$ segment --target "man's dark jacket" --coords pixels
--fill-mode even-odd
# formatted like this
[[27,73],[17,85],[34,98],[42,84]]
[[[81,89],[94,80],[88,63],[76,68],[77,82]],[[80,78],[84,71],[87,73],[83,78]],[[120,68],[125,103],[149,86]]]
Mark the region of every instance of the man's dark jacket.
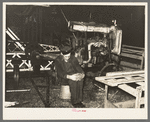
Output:
[[67,75],[71,75],[77,73],[84,73],[81,67],[80,66],[78,61],[74,55],[71,55],[70,60],[69,58],[68,62],[65,62],[62,55],[61,55],[57,57],[55,61],[55,65],[57,73],[57,75],[60,79],[61,77],[61,85],[68,85],[68,80],[70,80],[66,78]]

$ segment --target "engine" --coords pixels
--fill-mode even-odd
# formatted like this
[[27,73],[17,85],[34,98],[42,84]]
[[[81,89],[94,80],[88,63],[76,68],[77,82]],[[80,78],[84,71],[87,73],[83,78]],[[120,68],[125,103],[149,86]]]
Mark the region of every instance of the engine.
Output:
[[72,44],[72,48],[73,47],[75,51],[75,55],[77,58],[80,64],[84,65],[83,66],[87,65],[89,67],[93,67],[91,66],[95,65],[104,64],[102,63],[106,62],[111,59],[116,62],[119,60],[118,57],[119,56],[121,52],[122,36],[122,30],[119,29],[115,27],[116,28],[109,27],[113,30],[108,33],[104,33],[101,35],[103,35],[102,37],[97,35],[86,39],[84,38],[74,38],[71,40]]

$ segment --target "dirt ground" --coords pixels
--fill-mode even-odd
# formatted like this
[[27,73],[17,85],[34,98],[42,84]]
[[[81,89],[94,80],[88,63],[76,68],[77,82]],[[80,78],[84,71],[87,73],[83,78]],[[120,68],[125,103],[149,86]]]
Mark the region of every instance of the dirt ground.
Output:
[[[29,78],[20,78],[19,83],[19,89],[31,89],[30,92],[16,92],[6,93],[5,97],[5,101],[16,101],[20,103],[19,105],[16,105],[16,107],[29,108],[41,108],[45,107],[36,90],[33,86]],[[99,83],[96,81],[87,77],[84,81],[83,94],[83,102],[87,109],[88,108],[104,108],[104,84]],[[51,79],[50,78],[49,100],[50,108],[73,108],[73,106],[71,104],[70,100],[64,100],[60,99],[60,85],[52,85]],[[115,87],[114,88],[110,87],[109,86],[109,90],[108,99],[113,103],[118,102],[135,99],[131,95]],[[42,85],[46,84],[45,79],[41,77],[37,78],[34,78],[36,85]],[[14,89],[12,88],[13,84],[13,79],[11,78],[7,78],[6,83],[6,89]],[[39,90],[45,100],[46,98],[46,89],[43,87],[42,89],[40,86]]]

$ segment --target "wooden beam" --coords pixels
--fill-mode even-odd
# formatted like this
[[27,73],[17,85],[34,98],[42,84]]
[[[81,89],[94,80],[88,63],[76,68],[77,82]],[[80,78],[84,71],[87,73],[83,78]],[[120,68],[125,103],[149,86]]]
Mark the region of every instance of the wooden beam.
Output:
[[139,52],[126,50],[122,50],[122,53],[126,53],[130,55],[130,54],[142,56],[143,51],[142,53],[142,51]]
[[20,90],[6,90],[6,92],[28,92],[32,90],[30,89],[24,89]]
[[124,91],[136,97],[137,90],[134,88],[126,84],[120,84],[122,85],[118,85],[118,88],[122,89]]
[[138,78],[134,77],[136,78],[132,77],[132,79],[125,79],[127,78],[123,76],[121,77],[122,76],[118,77],[118,78],[117,80],[117,75],[115,80],[114,81],[112,76],[112,78],[108,77],[107,79],[107,77],[103,78],[99,77],[95,77],[95,80],[102,83],[106,84],[112,87],[118,86],[119,84],[132,83],[144,81],[144,78],[143,78],[139,76]]
[[142,56],[135,55],[133,54],[128,54],[123,52],[122,51],[121,56],[130,58],[135,59],[142,60]]
[[140,101],[142,94],[142,88],[143,87],[139,86],[137,87],[136,88],[136,93],[137,91],[136,95],[135,108],[140,108]]
[[107,76],[111,76],[124,75],[137,74],[142,74],[146,71],[142,70],[137,70],[133,71],[121,71],[113,72],[109,72],[105,75]]
[[105,85],[105,89],[104,102],[104,108],[107,108],[108,106],[107,107],[108,103],[107,104],[108,100],[108,85]]
[[126,51],[131,53],[134,52],[132,53],[137,53],[142,54],[144,50],[138,50],[125,48],[122,48],[122,52]]
[[[106,73],[106,76],[103,76],[95,77],[95,80],[100,81],[105,80],[110,81],[108,80],[112,80],[116,81],[117,80],[118,82],[117,78],[124,80],[123,79],[127,76],[128,77],[130,77],[128,76],[133,77],[133,81],[134,80],[134,76],[139,76],[140,77],[139,80],[141,77],[140,73],[139,75],[137,74],[132,74],[128,75],[130,74],[121,75],[117,75],[113,76],[115,75],[109,76],[108,77]],[[142,75],[142,77],[143,77],[143,76]],[[114,79],[115,79],[116,80],[114,80]],[[143,78],[143,80],[144,80],[144,79]]]
[[127,45],[122,45],[122,47],[127,48],[139,49],[144,50],[144,48],[140,47],[131,46]]

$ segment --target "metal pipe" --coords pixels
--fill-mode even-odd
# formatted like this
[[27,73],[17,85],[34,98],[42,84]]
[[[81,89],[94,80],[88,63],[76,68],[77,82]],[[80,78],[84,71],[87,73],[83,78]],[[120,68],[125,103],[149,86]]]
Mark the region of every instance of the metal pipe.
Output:
[[88,63],[91,59],[91,46],[95,44],[96,43],[91,43],[89,44],[88,45],[88,60],[87,61],[83,61],[84,64]]

